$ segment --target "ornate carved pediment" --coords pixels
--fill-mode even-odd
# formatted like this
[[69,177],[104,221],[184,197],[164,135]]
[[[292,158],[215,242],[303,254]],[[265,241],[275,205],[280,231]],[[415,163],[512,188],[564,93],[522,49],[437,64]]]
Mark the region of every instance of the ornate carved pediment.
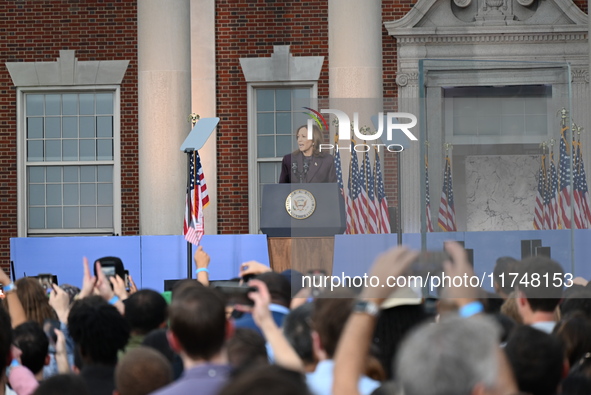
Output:
[[486,26],[491,27],[498,27],[499,32],[503,32],[503,27],[509,26],[522,27],[537,27],[545,25],[560,26],[567,30],[571,27],[587,27],[587,15],[583,12],[570,0],[419,0],[410,12],[400,20],[384,23],[391,35],[397,36],[410,29],[416,32],[435,33],[434,27],[438,29],[437,35],[447,31],[462,28],[464,34],[475,32],[471,28]]

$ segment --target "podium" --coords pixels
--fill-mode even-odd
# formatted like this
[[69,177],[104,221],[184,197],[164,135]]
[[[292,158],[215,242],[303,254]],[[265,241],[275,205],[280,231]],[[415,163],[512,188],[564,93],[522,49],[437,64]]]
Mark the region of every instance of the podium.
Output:
[[332,273],[334,242],[334,235],[344,233],[346,226],[346,217],[344,200],[336,183],[319,183],[297,184],[272,184],[264,185],[263,189],[260,226],[261,231],[268,236],[269,254],[271,267],[276,271],[280,272],[287,269],[297,270],[303,273],[313,269],[322,269],[328,274]]

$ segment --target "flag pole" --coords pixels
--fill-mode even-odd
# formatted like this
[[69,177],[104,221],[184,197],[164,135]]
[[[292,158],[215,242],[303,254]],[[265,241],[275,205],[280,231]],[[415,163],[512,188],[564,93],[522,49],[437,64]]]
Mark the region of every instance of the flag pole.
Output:
[[[183,151],[187,154],[187,179],[186,194],[188,201],[187,206],[191,208],[193,207],[190,190],[191,186],[191,157],[194,153],[195,149],[193,148],[187,148]],[[187,254],[186,258],[187,272],[187,279],[192,279],[192,246],[191,242],[187,241]],[[200,116],[192,112],[189,116],[189,121],[194,128]],[[192,214],[192,208],[191,211],[189,214],[189,224]]]
[[[184,210],[187,210],[187,207],[192,207],[190,188],[191,184],[191,164],[190,166],[191,159],[191,155],[193,155],[194,150],[191,148],[186,148],[184,152],[187,154],[187,176],[186,195],[186,199],[188,199],[187,206]],[[186,242],[187,246],[187,279],[192,279],[192,262],[191,258],[192,252],[192,244],[188,241]],[[192,214],[193,213],[189,213],[189,219]]]

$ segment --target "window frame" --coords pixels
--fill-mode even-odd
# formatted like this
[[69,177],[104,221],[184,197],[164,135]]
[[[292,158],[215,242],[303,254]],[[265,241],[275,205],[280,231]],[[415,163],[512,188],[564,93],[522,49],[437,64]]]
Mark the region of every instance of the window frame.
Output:
[[317,107],[318,99],[318,81],[285,81],[283,82],[253,82],[247,83],[247,107],[248,119],[247,123],[248,135],[248,185],[249,201],[248,205],[249,209],[249,233],[254,234],[260,234],[260,214],[258,206],[259,196],[259,183],[258,166],[259,162],[274,162],[274,160],[267,159],[260,161],[258,160],[256,118],[256,89],[306,88],[310,90],[311,94],[310,98],[312,107]]
[[[120,235],[122,226],[121,219],[121,122],[120,102],[121,98],[120,85],[86,85],[82,86],[25,87],[17,87],[17,219],[17,237],[73,236]],[[25,98],[26,94],[56,94],[79,93],[100,93],[103,92],[113,93],[113,161],[62,161],[40,162],[34,165],[27,165],[27,151]],[[28,200],[27,171],[28,167],[68,166],[69,165],[75,166],[94,165],[113,165],[113,228],[69,229],[36,229],[33,234],[29,234],[28,213]]]

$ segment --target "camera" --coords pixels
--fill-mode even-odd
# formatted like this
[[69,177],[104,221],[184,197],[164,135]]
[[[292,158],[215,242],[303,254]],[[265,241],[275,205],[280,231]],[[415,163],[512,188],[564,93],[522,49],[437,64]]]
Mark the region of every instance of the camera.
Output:
[[[98,258],[95,262],[100,262],[102,271],[105,276],[110,282],[110,277],[118,276],[122,279],[126,279],[125,271],[123,263],[121,259],[117,257],[109,257]],[[95,277],[97,276],[96,267],[96,263],[93,268]]]

